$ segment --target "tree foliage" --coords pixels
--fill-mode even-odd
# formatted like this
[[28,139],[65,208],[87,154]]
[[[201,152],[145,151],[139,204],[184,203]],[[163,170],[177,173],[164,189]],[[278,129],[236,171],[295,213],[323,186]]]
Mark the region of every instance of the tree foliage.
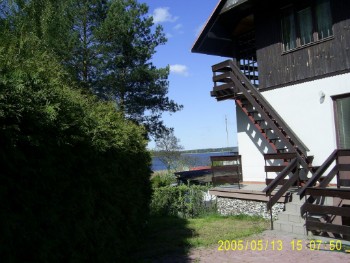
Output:
[[0,260],[5,262],[110,262],[125,261],[127,251],[134,242],[147,218],[150,195],[150,157],[146,149],[145,130],[129,121],[115,111],[116,103],[101,101],[95,96],[85,93],[71,81],[70,73],[66,71],[59,58],[35,32],[17,31],[12,28],[14,21],[2,21],[0,48],[0,173]]
[[163,132],[161,136],[160,135],[156,141],[156,155],[162,162],[167,168],[168,171],[173,170],[177,170],[178,164],[181,158],[181,151],[184,147],[180,145],[180,141],[174,134],[173,130],[169,131],[167,131]]
[[117,102],[117,109],[127,118],[139,124],[144,125],[151,136],[156,137],[167,129],[161,118],[163,112],[176,112],[183,107],[167,97],[169,68],[158,68],[154,66],[151,60],[158,46],[165,44],[166,40],[161,25],[154,26],[152,18],[148,14],[148,8],[146,4],[141,4],[134,0],[84,0],[63,0],[59,1],[49,0],[7,0],[3,0],[3,16],[6,21],[19,36],[24,32],[31,32],[45,45],[56,54],[60,62],[70,74],[70,78],[74,80],[82,87],[96,94],[101,98]]

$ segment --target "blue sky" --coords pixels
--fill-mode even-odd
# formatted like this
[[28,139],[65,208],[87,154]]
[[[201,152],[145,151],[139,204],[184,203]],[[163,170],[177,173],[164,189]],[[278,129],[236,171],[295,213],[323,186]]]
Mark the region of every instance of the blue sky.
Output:
[[[204,55],[191,53],[191,49],[201,29],[211,14],[219,0],[191,0],[187,1],[181,0],[140,0],[140,2],[148,3],[150,15],[153,15],[154,22],[162,25],[165,33],[168,37],[168,41],[165,45],[158,47],[157,52],[153,59],[153,63],[158,67],[164,67],[170,64],[169,87],[169,98],[184,106],[183,110],[171,115],[167,113],[163,113],[163,120],[168,127],[173,127],[175,132],[175,136],[180,139],[180,144],[187,150],[193,149],[237,146],[235,107],[233,100],[218,102],[209,95],[213,87],[211,66],[226,59],[222,57]],[[152,140],[148,146],[151,150],[156,146]],[[229,135],[228,141],[227,139],[225,118],[227,118],[227,127]]]

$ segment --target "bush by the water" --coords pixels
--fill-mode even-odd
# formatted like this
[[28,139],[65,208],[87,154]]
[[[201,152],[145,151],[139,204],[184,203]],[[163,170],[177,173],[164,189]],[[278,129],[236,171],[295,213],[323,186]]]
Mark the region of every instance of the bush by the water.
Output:
[[176,177],[175,177],[173,172],[167,171],[156,171],[158,172],[154,172],[151,178],[152,189],[153,188],[157,188],[166,186],[170,186],[171,184],[176,183]]
[[151,214],[157,216],[179,216],[185,218],[191,218],[199,216],[204,214],[208,214],[212,213],[216,211],[215,202],[206,202],[204,199],[204,195],[208,190],[210,186],[190,185],[181,185],[179,186],[167,186],[163,187],[155,188],[152,196],[151,207]]
[[149,178],[150,174],[150,156],[146,149],[144,130],[117,114],[113,103],[102,102],[89,95],[85,95],[65,81],[67,76],[52,56],[38,50],[39,43],[34,39],[23,40],[21,50],[14,48],[0,48],[0,231],[0,262],[115,262],[122,259],[137,236],[147,217],[151,193]]

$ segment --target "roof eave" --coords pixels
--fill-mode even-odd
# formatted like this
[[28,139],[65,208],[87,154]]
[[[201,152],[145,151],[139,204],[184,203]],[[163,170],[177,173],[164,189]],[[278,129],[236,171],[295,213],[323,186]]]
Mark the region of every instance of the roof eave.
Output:
[[[196,40],[192,47],[191,52],[194,53],[198,53],[212,55],[217,55],[226,57],[230,57],[228,50],[224,51],[216,50],[208,48],[203,48],[204,45],[208,46],[208,40],[211,39],[212,41],[216,37],[216,40],[217,41],[221,41],[221,43],[226,43],[223,45],[229,45],[229,40],[232,44],[232,39],[225,38],[221,37],[217,37],[215,35],[215,34],[212,30],[218,20],[220,15],[240,6],[243,4],[248,2],[250,0],[239,0],[235,3],[225,8],[225,3],[226,5],[227,0],[219,0],[219,1],[206,23]],[[215,45],[215,49],[219,48],[219,42],[218,45]]]
[[223,5],[226,0],[219,0],[217,4],[212,13],[206,22],[197,38],[192,47],[191,52],[196,53],[203,53],[199,51],[200,46],[204,43],[202,43],[205,38],[207,34],[210,30],[217,18],[221,10]]

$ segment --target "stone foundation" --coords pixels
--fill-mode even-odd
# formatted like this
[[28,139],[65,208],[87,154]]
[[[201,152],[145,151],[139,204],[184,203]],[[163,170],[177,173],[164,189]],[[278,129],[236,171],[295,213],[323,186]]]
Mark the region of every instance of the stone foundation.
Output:
[[[229,198],[221,197],[217,197],[217,204],[218,212],[222,215],[233,215],[244,214],[252,216],[261,216],[266,219],[270,219],[270,214],[266,207],[266,202],[247,200]],[[274,219],[277,219],[277,215],[284,210],[284,203],[276,203],[272,209],[272,214]]]

